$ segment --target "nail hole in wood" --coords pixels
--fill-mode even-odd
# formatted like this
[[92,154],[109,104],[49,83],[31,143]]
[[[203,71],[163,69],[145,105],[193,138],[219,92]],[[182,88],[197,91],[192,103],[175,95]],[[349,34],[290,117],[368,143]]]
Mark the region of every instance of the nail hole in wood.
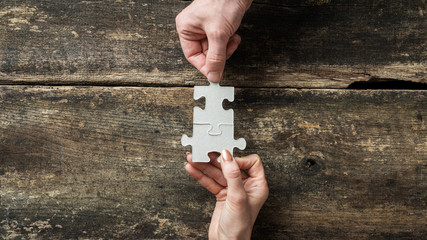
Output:
[[310,168],[315,165],[317,165],[317,162],[313,159],[307,159],[305,164],[306,168]]
[[315,175],[319,173],[324,170],[323,154],[319,154],[319,156],[316,154],[310,154],[312,155],[306,157],[302,159],[301,160],[299,164],[300,164],[300,168],[301,172],[305,175]]

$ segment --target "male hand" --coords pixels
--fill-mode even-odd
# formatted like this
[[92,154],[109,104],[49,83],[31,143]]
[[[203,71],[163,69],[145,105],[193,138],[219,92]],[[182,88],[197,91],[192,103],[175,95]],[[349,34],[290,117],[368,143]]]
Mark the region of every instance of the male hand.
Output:
[[188,173],[192,176],[204,187],[216,196],[217,201],[209,229],[209,239],[250,239],[253,226],[260,209],[266,200],[269,192],[262,164],[259,156],[255,154],[240,158],[233,158],[228,150],[224,150],[221,155],[221,162],[217,163],[218,154],[214,153],[208,154],[211,159],[210,163],[193,163],[191,154],[187,153],[187,162],[185,168]]
[[212,82],[218,82],[222,77],[226,59],[230,57],[237,48],[241,40],[240,36],[235,34],[240,24],[244,14],[251,4],[252,0],[195,0],[176,17],[176,25],[179,36],[182,49],[187,60]]

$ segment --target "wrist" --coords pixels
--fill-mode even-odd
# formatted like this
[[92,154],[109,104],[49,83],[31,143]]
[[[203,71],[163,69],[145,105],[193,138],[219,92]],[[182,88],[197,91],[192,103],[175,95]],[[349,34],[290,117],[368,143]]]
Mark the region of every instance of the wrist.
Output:
[[218,236],[217,240],[249,240],[251,239],[251,235],[252,229],[250,229],[246,230],[250,233],[244,233],[236,235],[231,235],[233,236],[227,235],[218,235]]
[[245,227],[241,226],[238,231],[236,228],[231,228],[225,229],[218,231],[218,235],[217,240],[250,240],[251,238],[252,231],[253,227],[253,225],[249,225]]

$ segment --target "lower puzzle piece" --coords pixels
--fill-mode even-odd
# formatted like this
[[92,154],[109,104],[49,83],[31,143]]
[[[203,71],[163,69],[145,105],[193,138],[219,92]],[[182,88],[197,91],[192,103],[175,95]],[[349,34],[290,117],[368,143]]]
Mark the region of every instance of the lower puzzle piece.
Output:
[[193,162],[209,162],[210,160],[208,156],[208,152],[217,152],[221,153],[222,150],[226,149],[230,151],[231,155],[233,155],[233,148],[237,147],[241,150],[245,149],[246,145],[245,139],[241,138],[237,140],[234,139],[234,125],[220,125],[221,133],[220,135],[211,135],[207,133],[211,129],[211,125],[207,124],[193,124],[193,137],[188,137],[187,135],[183,135],[181,139],[182,146],[192,145]]

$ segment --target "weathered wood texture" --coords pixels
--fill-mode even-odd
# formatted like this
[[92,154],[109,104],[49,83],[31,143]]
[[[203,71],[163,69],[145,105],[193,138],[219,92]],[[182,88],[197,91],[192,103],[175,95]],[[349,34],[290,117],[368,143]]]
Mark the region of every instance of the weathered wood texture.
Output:
[[[205,239],[215,199],[184,172],[184,155],[179,136],[191,133],[192,107],[192,85],[207,82],[182,56],[173,18],[190,2],[177,0],[107,1],[2,0],[0,4],[0,84],[107,85],[164,86],[160,87],[54,87],[0,86],[0,239],[31,238],[48,239],[105,238],[143,239]],[[264,161],[271,194],[257,221],[253,239],[427,239],[427,91],[289,90],[275,87],[320,88],[345,88],[358,81],[403,80],[417,83],[416,87],[425,88],[427,71],[426,4],[424,0],[395,1],[339,0],[260,0],[255,2],[245,17],[239,30],[243,40],[239,49],[227,64],[223,84],[238,86],[235,104],[225,104],[234,108],[236,115],[236,136],[247,138],[248,149],[237,154],[258,153]]]
[[[68,238],[189,239],[206,237],[208,224],[215,199],[186,174],[184,167],[185,155],[179,139],[183,133],[192,134],[192,88],[112,87],[46,87],[2,86],[0,90],[0,238]],[[271,193],[256,223],[253,239],[427,239],[427,213],[427,91],[300,90],[239,88],[236,92],[236,102],[228,105],[235,109],[236,123],[236,136],[246,138],[248,142],[247,150],[235,154],[259,153],[264,163]]]
[[[333,1],[329,0],[285,1],[255,1],[246,15],[239,30],[243,40],[239,49],[228,62],[223,83],[244,87],[345,88],[353,82],[381,78],[404,80],[426,84],[427,28],[425,0],[394,1],[342,0]],[[187,86],[204,82],[204,77],[186,61],[181,52],[175,27],[174,17],[190,2],[177,0],[113,1],[83,1],[29,0],[21,1],[2,0],[0,4],[0,83],[114,85],[142,85]]]

